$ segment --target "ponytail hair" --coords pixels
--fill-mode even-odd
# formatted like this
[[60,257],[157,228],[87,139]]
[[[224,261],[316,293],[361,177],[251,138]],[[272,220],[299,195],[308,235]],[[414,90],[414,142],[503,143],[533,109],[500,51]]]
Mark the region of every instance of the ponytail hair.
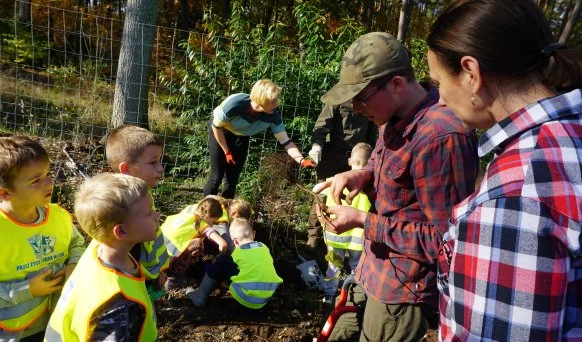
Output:
[[529,77],[534,73],[544,76],[547,83],[561,90],[582,87],[582,47],[569,48],[556,42],[544,13],[532,0],[460,0],[455,2],[441,13],[432,26],[427,41],[429,48],[438,56],[440,61],[452,75],[457,75],[461,70],[460,60],[464,56],[471,56],[478,60],[483,74],[490,77],[517,80]]

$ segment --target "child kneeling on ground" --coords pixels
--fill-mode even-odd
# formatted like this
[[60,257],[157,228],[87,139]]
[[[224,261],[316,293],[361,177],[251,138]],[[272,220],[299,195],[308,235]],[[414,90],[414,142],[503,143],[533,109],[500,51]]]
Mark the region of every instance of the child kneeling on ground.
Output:
[[[333,304],[338,288],[340,272],[343,267],[344,258],[347,256],[351,274],[354,273],[362,253],[363,232],[363,228],[354,228],[341,234],[336,234],[330,231],[324,230],[324,238],[328,252],[325,258],[328,262],[328,266],[324,280],[324,295],[323,302],[329,304]],[[366,143],[358,143],[353,148],[348,163],[353,170],[359,170],[366,166],[371,154],[372,150],[371,146]],[[355,208],[366,212],[370,210],[371,204],[366,194],[360,192],[352,201],[351,206]],[[328,189],[331,184],[331,177],[325,181],[314,186],[313,191],[318,193]],[[337,205],[329,195],[325,191],[326,197],[326,206],[331,207]],[[343,199],[341,205],[348,205]],[[347,194],[349,190],[345,189],[343,193]]]
[[243,306],[254,309],[258,309],[264,306],[272,296],[277,288],[283,281],[277,274],[268,248],[260,242],[254,241],[254,232],[248,220],[241,218],[234,218],[230,224],[230,235],[236,247],[231,256],[225,255],[218,257],[205,275],[198,289],[187,293],[195,306],[201,308],[205,307],[209,296],[221,280],[231,280],[229,290],[232,296]]
[[187,207],[179,213],[168,217],[161,227],[165,239],[166,247],[170,256],[174,258],[171,264],[171,271],[175,274],[183,274],[192,262],[192,258],[203,253],[203,239],[207,237],[218,245],[220,254],[226,253],[228,248],[228,244],[213,227],[216,224],[223,222],[228,224],[228,214],[221,204],[217,199],[210,197],[206,197],[196,204]]
[[145,284],[144,266],[131,256],[130,250],[136,245],[156,239],[159,226],[159,214],[152,209],[152,200],[146,182],[136,177],[120,174],[105,173],[96,176],[86,181],[80,188],[75,197],[75,214],[83,230],[96,241],[85,251],[72,275],[65,284],[62,294],[50,319],[44,341],[99,341],[112,340],[135,341],[154,341],[158,338],[154,309]]

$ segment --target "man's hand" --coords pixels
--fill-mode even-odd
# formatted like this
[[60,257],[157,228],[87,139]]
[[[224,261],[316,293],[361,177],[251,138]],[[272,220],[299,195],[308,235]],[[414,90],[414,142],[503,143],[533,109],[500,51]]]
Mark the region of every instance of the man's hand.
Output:
[[309,155],[315,163],[315,164],[319,164],[319,163],[321,160],[322,153],[322,149],[320,145],[315,143],[312,145],[312,149],[308,152]]
[[159,273],[156,284],[155,289],[159,291],[160,290],[165,288],[165,284],[168,279],[168,278],[167,274],[163,271]]
[[335,203],[341,203],[344,188],[348,188],[349,194],[345,198],[346,204],[351,204],[353,200],[357,195],[372,179],[372,173],[367,170],[353,170],[335,175],[332,180],[329,192]]
[[64,269],[58,272],[51,276],[51,269],[47,269],[42,272],[36,275],[29,280],[29,288],[30,292],[33,297],[39,297],[47,295],[53,293],[62,289],[62,285],[64,278]]
[[225,154],[226,160],[228,164],[232,164],[234,165],[236,164],[233,156],[230,150],[228,150]]
[[316,207],[317,216],[323,228],[336,234],[340,234],[351,229],[358,227],[363,227],[367,213],[348,206],[341,205],[327,208],[322,208],[319,204]]
[[303,159],[301,162],[300,166],[302,169],[309,168],[314,168],[316,165],[313,160],[309,159]]

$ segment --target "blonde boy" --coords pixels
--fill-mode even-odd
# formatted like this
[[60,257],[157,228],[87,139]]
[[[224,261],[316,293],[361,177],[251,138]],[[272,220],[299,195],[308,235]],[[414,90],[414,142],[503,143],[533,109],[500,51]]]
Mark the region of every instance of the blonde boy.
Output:
[[0,261],[0,337],[0,341],[17,341],[24,338],[37,339],[42,338],[48,322],[52,303],[57,299],[64,280],[69,277],[84,250],[84,241],[72,223],[71,215],[67,211],[56,204],[50,203],[53,186],[53,179],[49,167],[50,163],[47,151],[37,142],[26,136],[0,137]]
[[[164,168],[161,162],[163,150],[163,143],[158,136],[146,129],[140,127],[128,125],[122,125],[110,131],[107,136],[106,149],[106,156],[108,163],[114,172],[130,175],[141,179],[145,181],[149,189],[156,187],[163,173]],[[170,258],[165,247],[163,234],[159,231],[155,240],[137,244],[132,251],[132,255],[143,265],[150,293],[154,299],[159,296],[167,277],[163,271],[169,266]]]
[[229,289],[232,296],[242,305],[249,308],[256,309],[263,307],[272,296],[276,289],[283,281],[277,274],[273,265],[273,260],[267,247],[261,243],[254,241],[254,232],[248,220],[241,218],[236,218],[231,221],[229,230],[231,238],[236,246],[231,256],[227,255],[217,258],[212,266],[205,275],[198,290],[186,293],[196,307],[205,307],[209,295],[216,287],[221,279],[231,281]]
[[[363,247],[362,244],[363,228],[355,228],[338,235],[324,229],[324,238],[327,246],[328,252],[325,258],[328,262],[328,268],[325,275],[324,284],[324,296],[323,301],[328,304],[332,304],[338,288],[339,277],[343,264],[344,259],[347,255],[350,268],[350,272],[354,273],[361,255]],[[353,170],[359,170],[366,166],[372,151],[372,147],[366,143],[358,143],[353,148],[348,163]],[[370,211],[371,204],[366,194],[360,192],[352,201],[350,206],[363,211]],[[328,189],[331,184],[331,177],[325,181],[316,185],[313,190],[316,194]],[[326,192],[326,206],[331,207],[337,205]],[[343,199],[341,205],[347,205]]]
[[86,181],[75,195],[75,214],[83,230],[92,237],[94,242],[83,255],[76,270],[66,284],[61,297],[50,320],[45,337],[45,341],[97,341],[112,340],[135,341],[155,341],[158,337],[156,326],[154,309],[146,288],[143,267],[129,253],[136,244],[154,240],[158,234],[159,214],[153,209],[153,205],[146,182],[136,177],[120,174],[104,173],[96,176]]

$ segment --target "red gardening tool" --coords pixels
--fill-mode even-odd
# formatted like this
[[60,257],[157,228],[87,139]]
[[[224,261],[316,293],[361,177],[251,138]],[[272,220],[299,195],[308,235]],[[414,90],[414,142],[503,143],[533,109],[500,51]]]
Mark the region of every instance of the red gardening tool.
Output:
[[348,299],[348,294],[349,286],[356,283],[354,279],[354,275],[352,274],[346,278],[342,286],[337,304],[328,317],[327,320],[316,341],[319,342],[327,342],[335,326],[339,319],[343,314],[353,312],[357,313],[361,308],[355,305],[345,306]]

